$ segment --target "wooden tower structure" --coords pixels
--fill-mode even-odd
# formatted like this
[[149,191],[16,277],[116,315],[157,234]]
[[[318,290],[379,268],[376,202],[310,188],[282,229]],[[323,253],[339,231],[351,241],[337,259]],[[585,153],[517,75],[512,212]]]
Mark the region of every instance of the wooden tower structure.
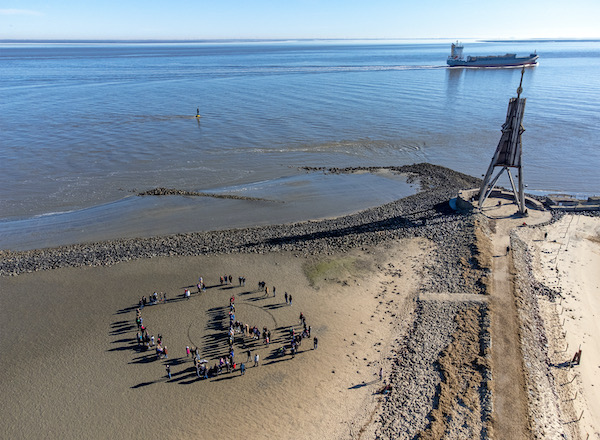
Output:
[[[519,86],[517,90],[517,97],[510,99],[505,123],[502,126],[502,135],[496,150],[483,181],[479,194],[479,208],[481,209],[485,201],[490,195],[503,172],[507,172],[512,188],[519,214],[523,215],[527,215],[524,198],[524,189],[522,163],[522,148],[521,135],[525,131],[522,125],[526,99],[520,97],[523,90],[522,83],[524,72],[524,67],[521,72],[521,78]],[[515,186],[515,182],[510,170],[512,168],[516,168],[518,175],[518,190]],[[494,171],[497,166],[501,170],[492,178]]]

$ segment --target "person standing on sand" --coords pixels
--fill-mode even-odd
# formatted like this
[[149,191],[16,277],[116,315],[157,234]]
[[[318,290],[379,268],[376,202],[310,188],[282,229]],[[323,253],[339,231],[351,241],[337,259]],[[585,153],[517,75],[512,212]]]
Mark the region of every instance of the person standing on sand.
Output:
[[382,381],[383,377],[383,371],[382,366],[379,371],[379,380]]
[[276,295],[276,288],[274,285],[272,289],[273,293],[273,297],[277,296]]
[[318,347],[318,341],[317,337],[314,337],[313,341],[314,345],[314,349],[315,351]]
[[171,377],[171,369],[169,364],[167,364],[166,367],[166,372],[169,379],[171,379],[172,375]]
[[288,303],[288,294],[289,293],[285,292],[284,296],[286,304]]
[[292,296],[290,293],[288,297],[289,301],[289,304],[291,307],[292,303]]
[[241,363],[240,368],[241,375],[244,375],[245,373],[246,368],[245,363]]
[[251,352],[248,348],[247,353],[247,361],[248,363],[251,359]]
[[255,367],[259,366],[259,354],[257,354],[259,353],[255,354],[254,359],[254,365]]

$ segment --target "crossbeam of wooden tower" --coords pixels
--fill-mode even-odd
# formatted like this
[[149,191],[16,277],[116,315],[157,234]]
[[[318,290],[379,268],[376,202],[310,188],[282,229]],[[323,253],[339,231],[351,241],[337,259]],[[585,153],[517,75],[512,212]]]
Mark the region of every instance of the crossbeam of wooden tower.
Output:
[[[520,98],[522,91],[522,84],[524,67],[521,72],[521,79],[520,84],[517,90],[517,98],[511,98],[509,102],[506,120],[502,127],[502,135],[489,167],[483,181],[479,194],[479,205],[480,209],[495,187],[498,180],[504,171],[507,172],[512,188],[515,200],[518,207],[518,212],[522,215],[526,215],[526,211],[524,199],[522,163],[522,148],[521,135],[525,131],[522,124],[526,100],[526,98]],[[510,168],[517,168],[518,172],[518,190],[516,187]],[[495,177],[492,176],[496,167],[501,168]]]

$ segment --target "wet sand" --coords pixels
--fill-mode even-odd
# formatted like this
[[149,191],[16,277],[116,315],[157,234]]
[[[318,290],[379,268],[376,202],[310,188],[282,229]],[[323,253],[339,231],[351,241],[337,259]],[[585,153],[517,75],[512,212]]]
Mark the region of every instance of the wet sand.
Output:
[[296,175],[274,181],[261,182],[212,193],[192,191],[175,190],[160,196],[155,195],[137,196],[135,191],[120,200],[79,210],[0,222],[0,249],[23,250],[61,246],[77,243],[113,240],[119,238],[135,238],[266,225],[274,225],[288,222],[337,217],[390,202],[416,192],[415,185],[406,184],[406,176],[383,169],[377,172],[336,174],[313,171],[295,170]]

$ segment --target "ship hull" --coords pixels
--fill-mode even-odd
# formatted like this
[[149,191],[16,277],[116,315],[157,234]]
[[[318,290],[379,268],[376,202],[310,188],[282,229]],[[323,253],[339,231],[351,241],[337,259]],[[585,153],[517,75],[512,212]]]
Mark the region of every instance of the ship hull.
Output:
[[496,59],[489,59],[492,57],[485,57],[486,59],[474,59],[470,60],[452,59],[447,59],[447,64],[451,67],[479,67],[483,68],[506,67],[515,67],[533,65],[537,64],[538,55],[532,57],[519,57],[504,59],[500,57]]

